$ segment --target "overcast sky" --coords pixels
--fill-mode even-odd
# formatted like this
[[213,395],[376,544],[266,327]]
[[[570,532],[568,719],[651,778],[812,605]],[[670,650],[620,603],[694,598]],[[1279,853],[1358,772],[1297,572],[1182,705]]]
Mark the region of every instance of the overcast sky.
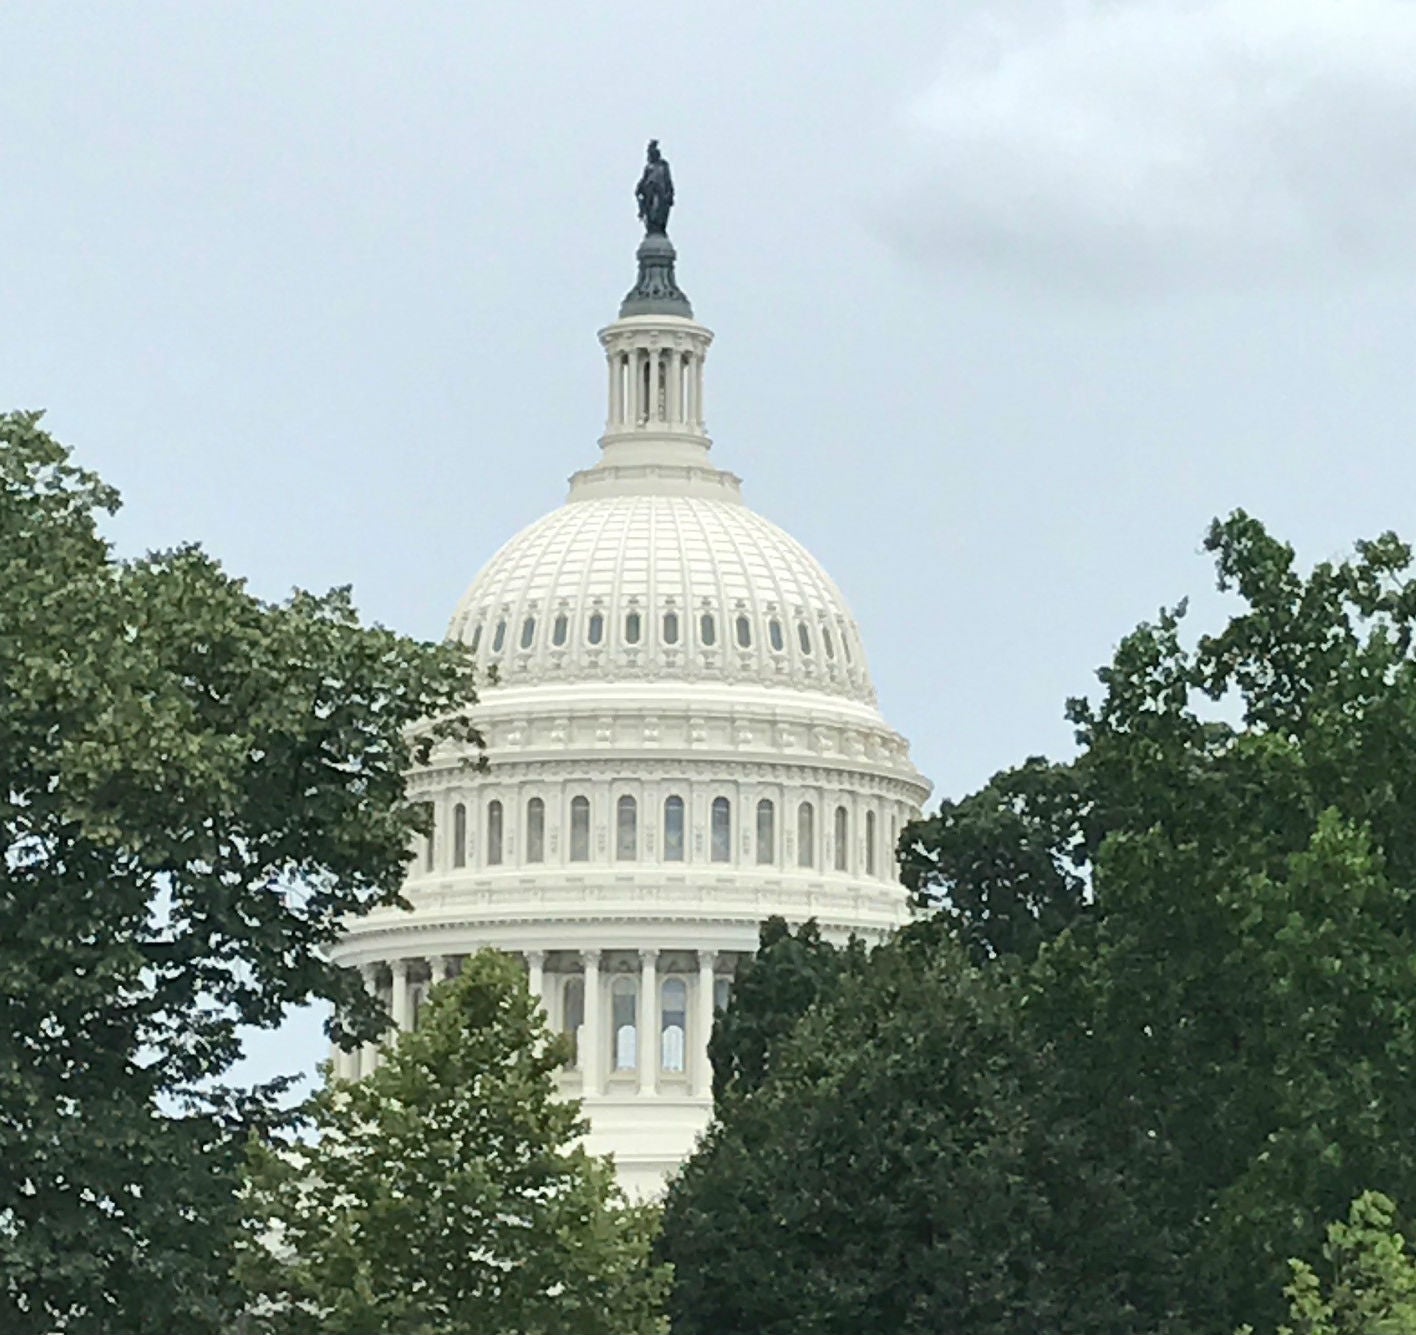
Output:
[[[1199,544],[1210,517],[1248,507],[1315,561],[1389,527],[1416,537],[1416,459],[1411,448],[1416,282],[1416,9],[1404,0],[1109,0],[1105,3],[653,3],[93,3],[10,0],[0,11],[0,408],[46,407],[49,428],[125,494],[113,534],[125,553],[196,539],[267,596],[349,582],[365,615],[417,636],[439,637],[462,590],[505,538],[562,501],[567,474],[594,461],[604,411],[599,329],[634,278],[634,187],[647,137],[658,136],[675,174],[679,279],[717,338],[707,369],[707,411],[718,463],[743,475],[747,500],[814,550],[845,592],[862,627],[884,710],[941,794],[959,795],[1027,755],[1068,749],[1062,710],[1135,623],[1189,593],[1201,621],[1223,610]],[[323,1055],[309,1017],[256,1048],[253,1069],[269,1074]]]

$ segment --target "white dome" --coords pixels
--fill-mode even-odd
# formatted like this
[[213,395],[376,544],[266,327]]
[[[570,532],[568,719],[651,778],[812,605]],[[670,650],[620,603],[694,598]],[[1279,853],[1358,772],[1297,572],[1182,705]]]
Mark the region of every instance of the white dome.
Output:
[[874,694],[856,626],[838,588],[799,542],[736,500],[681,494],[619,494],[572,501],[519,533],[494,556],[464,596],[451,623],[449,635],[472,646],[483,669],[495,667],[504,683],[652,678],[751,682],[843,696],[873,704]]

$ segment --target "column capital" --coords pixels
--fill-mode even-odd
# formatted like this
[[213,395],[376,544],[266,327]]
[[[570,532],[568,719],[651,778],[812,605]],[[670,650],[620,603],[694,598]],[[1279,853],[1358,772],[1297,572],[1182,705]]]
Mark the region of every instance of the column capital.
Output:
[[579,952],[582,963],[586,965],[594,965],[597,969],[601,960],[602,952],[599,948],[594,949],[583,949]]
[[658,958],[661,953],[660,949],[656,947],[647,947],[639,949],[637,953],[642,963],[652,964],[656,964]]
[[718,958],[718,952],[711,950],[701,950],[697,952],[700,971],[706,972],[715,970]]
[[540,949],[523,951],[524,958],[528,965],[541,965],[545,963],[546,951]]
[[407,957],[399,957],[390,961],[390,969],[395,976],[406,979],[408,976],[414,961]]

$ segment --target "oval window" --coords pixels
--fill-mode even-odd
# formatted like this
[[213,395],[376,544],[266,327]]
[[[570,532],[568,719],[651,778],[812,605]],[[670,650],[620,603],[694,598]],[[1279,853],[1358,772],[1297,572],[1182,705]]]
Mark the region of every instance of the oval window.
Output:
[[589,644],[597,645],[602,642],[604,631],[604,619],[602,613],[596,612],[589,617],[587,632]]
[[828,626],[823,625],[821,629],[822,640],[825,653],[828,658],[834,658],[834,645],[832,636]]
[[772,650],[779,653],[784,650],[784,638],[782,624],[778,619],[774,618],[769,621],[769,640]]
[[677,643],[679,638],[679,619],[677,613],[673,611],[669,611],[664,614],[662,626],[664,644],[673,645]]
[[812,650],[808,627],[804,621],[798,622],[798,632],[800,648],[803,655],[810,655]]
[[706,647],[711,647],[715,644],[716,636],[715,620],[711,613],[703,613],[700,619],[700,635],[701,643]]
[[840,629],[842,650],[847,664],[853,663],[850,637],[848,632],[843,624]]
[[566,643],[568,632],[568,619],[565,613],[559,613],[555,619],[553,626],[553,644],[559,647]]
[[738,645],[745,649],[751,646],[751,626],[747,615],[739,615],[736,619],[735,632]]
[[470,651],[475,654],[479,647],[482,635],[483,626],[480,621],[474,629],[470,642]]
[[524,650],[529,649],[534,641],[535,627],[535,617],[527,617],[523,623],[520,638],[520,647]]
[[639,642],[641,633],[641,617],[637,611],[632,611],[626,615],[625,628],[625,639],[627,644],[634,645]]
[[498,622],[495,630],[491,647],[493,652],[500,652],[504,645],[506,630],[506,621],[503,619]]

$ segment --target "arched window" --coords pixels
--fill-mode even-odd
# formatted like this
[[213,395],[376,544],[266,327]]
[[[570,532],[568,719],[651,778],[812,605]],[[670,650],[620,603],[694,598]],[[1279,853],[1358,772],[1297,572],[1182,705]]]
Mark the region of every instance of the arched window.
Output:
[[814,808],[812,803],[805,801],[799,804],[797,832],[798,866],[811,868],[814,864]]
[[641,617],[639,612],[632,611],[627,614],[625,621],[625,640],[627,644],[634,645],[638,644],[641,636]]
[[716,631],[715,620],[712,614],[704,611],[700,618],[700,639],[703,647],[712,647],[716,640]]
[[664,861],[681,862],[685,860],[685,811],[683,798],[677,796],[669,796],[664,802]]
[[639,356],[640,362],[640,388],[639,419],[641,423],[647,422],[649,416],[651,399],[651,371],[648,352],[641,352]]
[[501,864],[503,859],[503,807],[501,801],[493,799],[487,806],[487,864],[492,865]]
[[524,650],[530,649],[534,641],[535,628],[536,622],[534,617],[527,617],[523,622],[520,638],[520,647]]
[[616,815],[616,860],[637,860],[637,805],[635,797],[624,795],[617,800]]
[[685,1070],[686,1048],[687,987],[682,979],[671,978],[664,980],[661,989],[660,1038],[660,1066],[665,1073],[681,1073]]
[[732,979],[728,977],[719,975],[714,978],[714,1011],[723,1011],[730,1002],[732,987]]
[[492,652],[500,652],[504,646],[506,631],[506,622],[504,618],[498,621],[494,632],[492,646]]
[[775,861],[775,810],[773,802],[768,799],[763,799],[758,802],[756,810],[756,860],[759,865],[772,865]]
[[777,618],[772,618],[769,622],[769,641],[773,651],[779,653],[783,652],[785,645],[782,624]]
[[741,614],[736,618],[735,627],[736,640],[739,646],[745,649],[750,648],[751,642],[751,624],[747,616]]
[[604,616],[598,611],[591,614],[588,620],[587,631],[588,642],[592,645],[598,645],[602,642],[604,633]]
[[562,611],[556,617],[553,624],[552,641],[554,646],[561,647],[565,645],[568,637],[568,616]]
[[584,978],[579,975],[572,975],[564,981],[562,995],[562,1015],[561,1032],[570,1039],[571,1052],[566,1068],[573,1068],[579,1064],[581,1034],[584,1021],[585,1005]]
[[802,654],[809,656],[812,651],[809,629],[805,621],[798,621],[798,636],[800,649]]
[[534,797],[528,800],[526,818],[526,851],[525,858],[528,863],[539,863],[544,861],[545,811],[545,802],[539,797]]
[[866,874],[875,877],[878,873],[876,858],[876,815],[874,811],[867,811],[865,821],[866,847]]
[[426,804],[429,823],[428,832],[423,844],[425,871],[430,872],[435,870],[435,856],[436,808],[430,803]]
[[834,849],[834,864],[837,871],[847,871],[849,867],[849,824],[847,808],[839,805],[835,810],[833,835]]
[[611,1014],[613,1038],[614,1068],[618,1071],[628,1071],[637,1069],[637,980],[629,976],[622,975],[615,978],[611,990]]
[[463,868],[466,864],[467,838],[467,812],[464,804],[459,803],[454,807],[453,816],[453,864],[455,868]]
[[577,796],[572,799],[570,807],[570,841],[569,860],[573,862],[584,862],[589,860],[590,831],[590,811],[589,800],[584,796]]
[[676,645],[679,638],[679,618],[677,613],[671,610],[664,613],[662,624],[663,641],[667,645]]
[[729,862],[731,858],[731,808],[729,800],[725,797],[719,797],[713,800],[711,811],[711,861],[716,862]]
[[470,642],[470,651],[474,654],[478,651],[483,631],[483,623],[479,621],[474,630]]
[[821,628],[822,641],[825,653],[828,658],[835,658],[833,639],[829,628],[823,624]]

